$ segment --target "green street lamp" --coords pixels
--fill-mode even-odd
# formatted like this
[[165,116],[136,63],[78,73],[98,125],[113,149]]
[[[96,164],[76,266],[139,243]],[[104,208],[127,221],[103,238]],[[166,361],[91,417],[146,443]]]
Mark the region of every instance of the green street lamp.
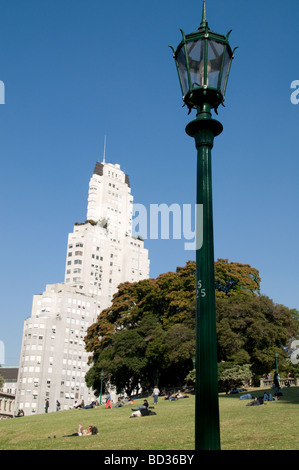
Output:
[[100,391],[100,406],[102,403],[102,394],[103,382],[104,374],[104,370],[102,369],[100,373],[101,382]]
[[176,50],[172,48],[183,96],[184,103],[189,109],[189,115],[193,108],[197,110],[196,118],[186,126],[186,133],[195,139],[197,151],[197,208],[202,208],[202,215],[203,227],[199,227],[199,217],[197,218],[196,241],[196,357],[197,369],[195,391],[196,396],[195,407],[195,450],[220,450],[220,442],[217,355],[214,260],[212,197],[211,152],[215,136],[219,135],[223,129],[222,124],[210,116],[213,108],[216,113],[220,104],[224,102],[225,92],[234,51],[230,47],[228,40],[230,32],[225,36],[210,31],[206,18],[205,0],[204,0],[201,25],[197,31],[187,35],[182,31],[182,40]]

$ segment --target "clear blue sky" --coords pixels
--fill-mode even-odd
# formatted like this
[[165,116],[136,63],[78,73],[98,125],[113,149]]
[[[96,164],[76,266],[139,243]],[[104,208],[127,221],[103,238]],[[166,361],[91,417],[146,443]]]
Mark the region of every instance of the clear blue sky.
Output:
[[[169,45],[176,47],[181,40],[180,27],[188,34],[200,27],[202,0],[153,0],[149,2],[140,0],[105,2],[97,0],[0,0],[0,79],[5,83],[5,105],[0,105],[1,193],[1,280],[0,339],[5,345],[5,366],[18,365],[24,319],[30,315],[33,294],[43,292],[47,284],[63,282],[67,237],[75,222],[85,220],[89,180],[96,161],[102,159],[104,136],[107,136],[106,160],[118,164],[129,175],[135,202],[145,204],[193,204],[195,199],[196,152],[193,140],[185,134],[185,126],[192,118],[183,107],[176,70]],[[299,106],[291,103],[291,82],[299,78],[298,33],[298,0],[225,0],[207,0],[207,19],[211,29],[223,34],[232,29],[230,40],[232,46],[239,46],[232,66],[226,97],[226,107],[219,110],[219,117],[225,130],[215,141],[213,152],[213,189],[215,257],[249,264],[260,271],[262,292],[278,303],[299,309],[298,284],[299,253],[298,248],[299,157],[298,152]],[[184,250],[184,240],[149,240],[144,244],[149,250],[152,277],[175,269],[194,257],[194,253]]]

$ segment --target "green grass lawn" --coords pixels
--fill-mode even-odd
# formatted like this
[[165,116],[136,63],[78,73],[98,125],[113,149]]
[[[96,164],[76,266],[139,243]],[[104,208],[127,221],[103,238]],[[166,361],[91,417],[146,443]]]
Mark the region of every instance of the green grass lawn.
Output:
[[[130,418],[131,406],[119,408],[106,409],[103,405],[94,409],[65,411],[0,421],[0,450],[129,450],[194,450],[194,395],[171,403],[160,398],[155,410],[157,415],[139,418]],[[251,400],[240,400],[239,395],[230,395],[220,394],[221,450],[299,450],[298,428],[299,416],[299,386],[281,390],[283,394],[279,401],[269,402],[262,406],[245,406]],[[99,432],[97,436],[74,437],[64,437],[77,431],[79,422],[85,428],[89,425],[97,426]],[[258,389],[251,393],[255,396],[262,396],[265,390]],[[149,403],[153,406],[153,398],[149,397]],[[136,404],[142,404],[141,399]]]

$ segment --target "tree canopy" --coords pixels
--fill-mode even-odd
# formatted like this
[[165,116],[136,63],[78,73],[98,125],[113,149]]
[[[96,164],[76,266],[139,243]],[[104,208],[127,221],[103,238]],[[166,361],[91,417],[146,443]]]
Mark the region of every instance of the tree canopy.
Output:
[[171,384],[172,379],[182,382],[192,366],[192,358],[195,352],[194,329],[194,314],[191,308],[195,298],[195,263],[187,263],[184,268],[178,268],[176,273],[171,272],[160,275],[157,279],[142,280],[137,283],[124,283],[119,286],[118,292],[114,296],[112,306],[101,313],[96,321],[88,330],[85,340],[87,352],[92,352],[93,366],[88,373],[86,378],[89,386],[94,386],[98,370],[104,369],[109,377],[110,381],[116,385],[118,390],[125,389],[129,392],[135,388],[137,383],[141,383],[144,388],[149,387],[159,374],[160,381]]
[[238,295],[246,294],[244,295],[260,294],[260,284],[261,280],[259,275],[259,271],[247,264],[243,264],[234,262],[229,262],[228,259],[218,259],[215,265],[215,281],[216,297]]
[[[176,271],[162,274],[155,279],[142,280],[136,283],[124,283],[120,285],[111,306],[102,312],[95,323],[89,327],[85,340],[87,351],[91,353],[91,362],[92,366],[86,376],[87,385],[99,392],[100,386],[100,370],[105,370],[105,377],[121,391],[125,389],[129,394],[139,384],[145,389],[150,389],[158,378],[160,387],[179,386],[192,368],[192,359],[195,354],[195,292],[196,262],[190,261],[183,267],[178,267]],[[266,373],[271,366],[277,349],[286,345],[289,339],[298,333],[298,322],[292,311],[283,306],[276,305],[268,298],[260,295],[260,281],[259,272],[250,266],[221,259],[215,262],[215,283],[217,316],[218,356],[219,361],[227,361],[239,364],[250,364],[254,374]]]
[[265,296],[245,296],[241,297],[232,297],[228,299],[217,298],[217,326],[218,348],[218,361],[232,361],[239,364],[243,364],[248,363],[252,364],[252,369],[255,375],[259,375],[269,372],[274,368],[275,362],[275,353],[279,350],[280,360],[288,358],[285,349],[291,337],[298,334],[298,318],[293,311],[282,305],[275,304],[272,300]]

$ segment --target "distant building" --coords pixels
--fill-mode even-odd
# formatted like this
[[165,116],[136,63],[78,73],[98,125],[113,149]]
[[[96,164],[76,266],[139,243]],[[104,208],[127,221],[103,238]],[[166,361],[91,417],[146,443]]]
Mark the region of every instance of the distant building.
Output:
[[7,393],[1,392],[0,393],[0,419],[12,418],[14,414],[15,399],[15,395]]
[[9,418],[13,417],[15,402],[15,397],[17,382],[18,372],[18,368],[14,367],[0,367],[0,374],[4,379],[4,383],[0,390],[0,419]]
[[25,415],[44,413],[45,399],[49,400],[49,412],[56,410],[56,399],[61,403],[61,409],[69,409],[76,401],[88,404],[95,399],[92,390],[88,389],[85,383],[85,375],[88,369],[88,355],[85,350],[84,338],[88,327],[95,322],[101,311],[110,305],[120,283],[125,282],[135,282],[149,277],[149,267],[148,252],[144,247],[144,242],[132,236],[133,199],[128,176],[122,172],[119,165],[104,162],[97,163],[89,184],[87,218],[84,223],[75,223],[73,231],[68,237],[64,282],[45,286],[45,291],[39,295],[34,295],[31,316],[24,323],[15,408],[24,410]]
[[17,386],[18,368],[16,367],[0,367],[0,374],[4,379],[4,383],[0,391],[4,393],[7,393],[15,395]]

